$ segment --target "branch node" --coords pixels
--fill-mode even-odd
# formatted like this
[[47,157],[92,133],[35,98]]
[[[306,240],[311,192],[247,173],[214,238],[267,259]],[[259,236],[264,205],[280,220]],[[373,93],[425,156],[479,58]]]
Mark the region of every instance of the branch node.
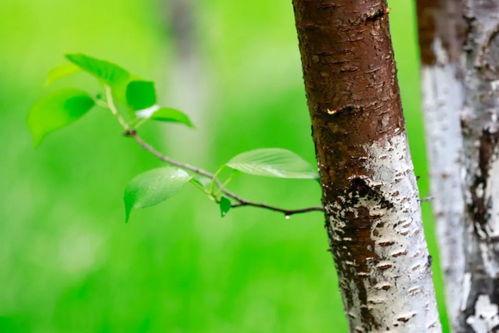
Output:
[[128,129],[124,131],[123,134],[126,137],[135,137],[137,135],[137,131],[133,129]]

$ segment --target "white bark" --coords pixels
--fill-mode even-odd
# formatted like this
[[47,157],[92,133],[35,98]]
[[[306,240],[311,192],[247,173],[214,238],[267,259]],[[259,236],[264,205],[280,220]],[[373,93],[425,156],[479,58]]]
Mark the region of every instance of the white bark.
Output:
[[[371,328],[368,332],[399,332],[404,333],[437,332],[441,331],[431,274],[431,262],[423,232],[418,191],[405,134],[400,134],[365,148],[369,155],[368,168],[373,172],[372,177],[352,180],[361,183],[363,188],[349,193],[335,206],[326,207],[330,215],[329,223],[333,233],[333,242],[346,242],[347,216],[360,215],[363,209],[369,209],[368,216],[377,218],[370,231],[373,255],[366,263],[360,263],[347,257],[336,259],[340,274],[340,285],[350,292],[344,296],[352,332],[367,332],[364,325],[363,308],[367,296],[367,312],[379,326],[375,329]],[[356,273],[363,282],[363,286],[359,288],[357,279],[353,280],[347,277],[358,270],[358,265],[367,266],[366,272]]]
[[450,61],[440,39],[436,38],[433,44],[433,53],[437,59],[433,65],[424,65],[422,72],[422,87],[424,98],[424,109],[427,149],[429,154],[431,187],[433,209],[436,221],[438,240],[445,280],[446,303],[453,327],[457,327],[456,319],[458,318],[462,292],[461,287],[464,280],[464,268],[465,264],[463,243],[464,227],[463,223],[464,213],[464,206],[462,184],[462,139],[460,123],[460,114],[463,108],[464,100],[464,89],[462,79],[460,79],[458,65]]
[[462,115],[462,122],[464,137],[464,164],[466,169],[465,186],[466,219],[465,247],[466,251],[466,275],[470,288],[463,298],[460,330],[464,332],[495,332],[499,330],[499,192],[498,188],[499,170],[499,125],[498,121],[499,113],[499,0],[465,0],[466,8],[466,16],[469,26],[467,41],[465,68],[466,98],[466,108]]

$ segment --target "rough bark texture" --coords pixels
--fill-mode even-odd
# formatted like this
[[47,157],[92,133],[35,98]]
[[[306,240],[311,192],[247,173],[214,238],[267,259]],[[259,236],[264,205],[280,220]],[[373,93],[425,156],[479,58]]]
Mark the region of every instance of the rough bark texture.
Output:
[[327,217],[326,225],[343,295],[343,299],[352,332],[440,332],[440,327],[431,276],[431,263],[422,228],[417,188],[408,148],[389,30],[386,0],[294,0],[295,13],[300,44],[306,89],[323,191],[323,201]]
[[463,282],[465,261],[463,242],[464,230],[464,215],[462,151],[463,142],[460,123],[460,115],[464,107],[464,78],[461,63],[463,56],[463,45],[466,26],[463,15],[463,6],[459,0],[418,0],[419,37],[422,61],[422,88],[424,99],[424,109],[427,149],[429,153],[433,209],[435,214],[442,266],[444,272],[448,313],[453,327],[457,330]]
[[464,291],[463,300],[461,304],[460,332],[499,332],[499,145],[499,23],[499,0],[465,0],[465,15],[468,25],[465,52],[465,63],[466,101],[462,119],[462,129],[464,137],[465,192],[466,218],[464,239],[466,252]]

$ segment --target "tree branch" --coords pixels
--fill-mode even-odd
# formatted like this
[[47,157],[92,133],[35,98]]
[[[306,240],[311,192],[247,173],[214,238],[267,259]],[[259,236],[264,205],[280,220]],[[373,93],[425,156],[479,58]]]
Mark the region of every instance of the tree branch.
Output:
[[199,175],[213,180],[220,189],[223,194],[237,202],[231,206],[233,208],[248,207],[255,207],[281,213],[288,217],[296,214],[300,214],[312,212],[322,212],[323,208],[319,206],[311,207],[300,209],[285,209],[263,203],[254,202],[246,199],[236,194],[225,188],[223,184],[217,179],[215,175],[205,170],[186,163],[175,160],[161,153],[139,136],[136,130],[128,130],[123,134],[127,137],[130,137],[144,149],[160,160],[164,162],[192,172]]

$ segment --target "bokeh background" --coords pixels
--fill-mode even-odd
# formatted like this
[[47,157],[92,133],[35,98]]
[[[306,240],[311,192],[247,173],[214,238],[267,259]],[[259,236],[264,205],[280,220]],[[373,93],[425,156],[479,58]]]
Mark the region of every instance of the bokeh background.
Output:
[[[49,90],[68,85],[89,86],[85,78],[70,79],[51,88],[43,87],[46,71],[62,62],[64,53],[81,52],[115,61],[137,74],[157,81],[163,104],[184,109],[196,122],[197,130],[166,124],[144,126],[144,134],[167,154],[212,170],[239,152],[262,147],[281,147],[294,150],[312,162],[314,158],[290,0],[217,0],[201,1],[173,0],[4,0],[0,1],[0,116],[0,199],[0,332],[347,332],[333,264],[329,252],[321,214],[315,213],[286,220],[279,214],[248,208],[233,211],[222,220],[216,206],[191,187],[162,205],[135,213],[130,224],[123,224],[122,190],[129,179],[138,173],[161,164],[121,135],[112,116],[96,109],[75,124],[48,137],[39,149],[34,149],[25,123],[29,106]],[[392,0],[391,22],[411,147],[423,197],[429,192],[420,104],[419,71],[414,2]],[[289,207],[300,207],[319,203],[320,188],[312,181],[277,180],[240,176],[231,187],[245,196]],[[442,318],[446,327],[442,282],[429,203],[423,204],[427,236],[434,259],[435,276]]]

